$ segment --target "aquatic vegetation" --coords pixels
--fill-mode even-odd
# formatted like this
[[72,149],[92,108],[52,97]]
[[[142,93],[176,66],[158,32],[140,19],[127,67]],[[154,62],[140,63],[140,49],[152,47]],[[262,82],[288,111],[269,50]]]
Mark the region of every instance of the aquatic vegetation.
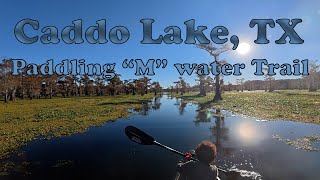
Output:
[[123,95],[111,96],[72,97],[70,98],[66,98],[58,97],[50,99],[17,100],[8,104],[0,103],[0,159],[17,150],[26,143],[39,138],[48,140],[52,137],[58,137],[86,131],[87,128],[91,126],[99,126],[108,121],[112,121],[130,114],[129,109],[142,108],[143,102],[154,96],[149,94],[144,96]]
[[10,174],[9,171],[12,170],[15,164],[12,162],[0,162],[0,176],[8,175]]
[[[27,175],[31,173],[29,170],[31,167],[36,168],[41,166],[41,162],[40,161],[28,162],[24,161],[20,162],[4,161],[0,162],[0,176],[8,176],[13,174],[20,175]],[[56,161],[47,161],[48,164],[53,168],[61,168],[68,167],[72,166],[75,162],[71,160],[58,160]]]
[[303,122],[320,124],[320,92],[311,92],[299,90],[289,90],[285,91],[265,92],[260,91],[238,92],[225,92],[223,95],[223,100],[216,103],[212,102],[212,99],[214,95],[213,93],[208,93],[206,97],[198,96],[196,92],[191,93],[187,93],[183,95],[179,95],[173,94],[175,96],[180,97],[186,100],[196,102],[202,104],[209,104],[208,107],[212,107],[222,109],[226,109],[236,113],[247,115],[261,119],[270,120],[286,120]]
[[289,145],[293,146],[297,149],[300,149],[308,151],[320,151],[320,149],[316,148],[312,146],[312,143],[319,142],[320,142],[320,135],[306,136],[302,138],[297,138],[299,139],[292,140],[285,138],[282,137],[278,135],[273,135],[274,140],[275,139],[279,139],[277,140],[282,141],[288,144]]

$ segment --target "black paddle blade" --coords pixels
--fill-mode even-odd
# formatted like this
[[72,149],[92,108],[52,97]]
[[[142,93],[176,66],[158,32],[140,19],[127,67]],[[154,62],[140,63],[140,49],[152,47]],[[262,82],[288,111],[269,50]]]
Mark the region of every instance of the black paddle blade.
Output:
[[146,145],[152,145],[154,143],[155,139],[149,135],[137,128],[133,126],[128,126],[125,128],[125,132],[129,139],[139,144]]

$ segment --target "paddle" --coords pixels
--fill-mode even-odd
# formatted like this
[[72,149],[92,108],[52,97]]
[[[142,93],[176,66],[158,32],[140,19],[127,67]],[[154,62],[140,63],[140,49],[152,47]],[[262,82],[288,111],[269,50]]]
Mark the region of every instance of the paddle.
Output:
[[[170,151],[180,155],[184,157],[186,156],[186,154],[169,147],[158,142],[151,136],[139,129],[133,126],[127,126],[125,129],[125,133],[128,137],[131,140],[139,144],[146,145],[156,145],[160,147],[164,148]],[[224,173],[228,176],[233,176],[231,177],[240,176],[240,173],[235,171],[228,171],[218,168],[219,171]],[[197,161],[198,161],[196,158],[192,157],[191,158],[192,160]]]
[[[170,151],[183,156],[187,155],[185,154],[167,146],[162,144],[158,142],[152,137],[139,129],[133,126],[128,126],[125,128],[125,132],[129,139],[139,144],[146,145],[156,145],[160,147],[164,148]],[[197,161],[198,161],[197,159],[192,157],[191,159]]]

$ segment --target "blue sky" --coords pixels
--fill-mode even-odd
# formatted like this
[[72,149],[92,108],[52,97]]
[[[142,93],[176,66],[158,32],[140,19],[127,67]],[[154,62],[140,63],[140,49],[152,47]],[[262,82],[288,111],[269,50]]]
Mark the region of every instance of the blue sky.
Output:
[[[89,63],[117,63],[116,68],[117,72],[121,74],[123,79],[135,78],[134,70],[121,68],[122,61],[127,58],[140,58],[144,60],[151,58],[163,58],[168,59],[168,67],[163,70],[156,70],[156,75],[152,77],[166,87],[180,76],[172,64],[179,63],[208,63],[213,59],[205,52],[197,48],[193,45],[179,44],[144,45],[139,43],[142,39],[142,25],[139,21],[144,18],[151,18],[155,20],[154,27],[154,35],[166,34],[162,31],[168,26],[174,25],[181,27],[183,40],[185,37],[185,27],[184,22],[190,19],[196,19],[196,26],[207,26],[206,35],[209,35],[211,29],[219,25],[227,27],[231,35],[238,35],[240,42],[245,42],[251,45],[251,51],[245,55],[241,55],[235,51],[231,51],[221,57],[227,60],[231,64],[244,62],[247,66],[242,77],[247,79],[262,79],[253,75],[254,67],[250,65],[252,59],[266,58],[269,62],[286,63],[292,63],[292,59],[318,59],[320,55],[318,44],[320,40],[319,30],[320,26],[320,1],[287,0],[259,1],[253,0],[249,1],[216,1],[210,0],[200,1],[178,0],[148,1],[144,0],[140,1],[105,1],[101,0],[83,1],[15,1],[2,1],[0,16],[0,58],[6,58],[25,59],[26,61],[40,64],[49,59],[59,62],[65,59],[84,59]],[[101,45],[93,45],[86,42],[79,45],[68,45],[61,42],[58,44],[44,45],[39,42],[29,45],[23,44],[16,40],[13,30],[17,22],[26,18],[31,18],[40,22],[40,29],[48,25],[56,26],[61,31],[66,26],[72,25],[72,20],[83,19],[83,30],[95,24],[96,20],[107,19],[107,31],[118,24],[128,28],[131,36],[128,42],[120,45],[109,43]],[[278,26],[273,29],[269,29],[268,34],[271,43],[266,45],[257,45],[252,42],[256,39],[257,29],[248,27],[250,20],[255,18],[270,18],[274,19],[285,18],[300,18],[304,21],[296,26],[296,30],[305,43],[298,45],[278,45],[273,42],[282,36],[282,29]],[[227,76],[224,81],[234,83],[236,79],[241,77]],[[192,84],[195,84],[195,77],[185,75],[184,78]],[[40,31],[30,32],[30,34],[43,35]],[[276,78],[289,78],[279,76]]]

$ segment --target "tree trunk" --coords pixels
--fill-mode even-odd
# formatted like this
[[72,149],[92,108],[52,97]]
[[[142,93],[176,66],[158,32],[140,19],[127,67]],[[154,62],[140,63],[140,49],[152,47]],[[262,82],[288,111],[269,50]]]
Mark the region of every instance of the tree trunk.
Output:
[[6,103],[8,103],[8,89],[5,90],[4,101]]
[[52,98],[52,94],[53,94],[52,90],[52,86],[50,84],[50,89],[49,94],[50,100]]
[[206,96],[206,89],[205,89],[203,80],[200,80],[200,94],[198,95],[202,96]]
[[272,83],[272,80],[270,80],[269,83],[269,92],[273,92],[274,90]]
[[216,75],[215,78],[216,76],[215,81],[215,95],[213,99],[214,102],[221,100],[223,100],[221,94],[221,88],[220,79],[220,75]]
[[21,91],[21,97],[19,98],[24,99],[24,88],[22,84]]
[[10,101],[15,101],[16,99],[15,95],[16,93],[16,88],[13,88],[11,92],[10,99]]
[[[220,80],[220,76],[219,74],[215,76],[215,97],[214,95],[213,101],[216,102],[220,100],[223,100],[221,94],[221,87]],[[215,61],[220,63],[219,60],[219,56],[214,56]]]

